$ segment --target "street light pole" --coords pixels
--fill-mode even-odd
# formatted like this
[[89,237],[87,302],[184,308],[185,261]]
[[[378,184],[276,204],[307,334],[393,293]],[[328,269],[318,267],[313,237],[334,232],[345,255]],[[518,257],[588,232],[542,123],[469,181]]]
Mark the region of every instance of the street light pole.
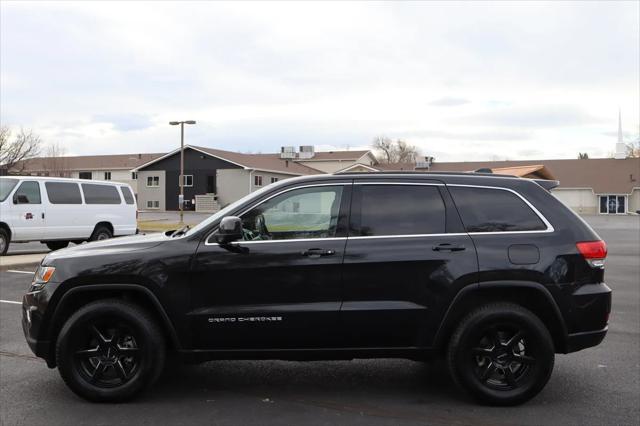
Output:
[[180,222],[181,227],[184,223],[183,219],[184,215],[184,124],[196,124],[195,120],[188,120],[186,121],[172,121],[168,124],[173,125],[180,125],[181,129],[180,161],[180,166],[179,185],[180,191],[179,200]]

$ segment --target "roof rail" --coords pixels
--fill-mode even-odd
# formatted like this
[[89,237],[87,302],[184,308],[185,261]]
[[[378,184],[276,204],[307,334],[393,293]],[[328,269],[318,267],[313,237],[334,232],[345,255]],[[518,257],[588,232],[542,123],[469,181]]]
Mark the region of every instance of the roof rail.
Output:
[[549,191],[559,186],[560,182],[557,180],[537,179],[532,179],[533,181],[548,191]]
[[395,175],[399,174],[416,175],[434,175],[463,176],[485,176],[489,175],[491,177],[503,177],[520,178],[514,175],[500,174],[489,173],[473,171],[474,172],[457,172],[453,171],[449,172],[443,171],[426,171],[404,170],[400,170],[394,171],[390,170],[388,171],[362,172],[353,172],[349,171],[343,172],[334,172],[333,175]]

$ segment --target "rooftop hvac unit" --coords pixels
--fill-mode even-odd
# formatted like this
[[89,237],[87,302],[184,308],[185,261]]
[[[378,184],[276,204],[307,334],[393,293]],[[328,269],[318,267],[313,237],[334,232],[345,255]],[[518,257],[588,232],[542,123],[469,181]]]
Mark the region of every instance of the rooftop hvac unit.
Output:
[[300,146],[299,154],[299,158],[304,159],[306,159],[313,158],[315,154],[314,150],[314,146]]
[[416,164],[415,168],[418,169],[430,169],[434,159],[433,157],[424,157],[424,159],[420,161],[417,161]]
[[296,154],[295,147],[291,146],[285,146],[281,147],[281,152],[280,157],[283,159],[294,159],[296,158]]

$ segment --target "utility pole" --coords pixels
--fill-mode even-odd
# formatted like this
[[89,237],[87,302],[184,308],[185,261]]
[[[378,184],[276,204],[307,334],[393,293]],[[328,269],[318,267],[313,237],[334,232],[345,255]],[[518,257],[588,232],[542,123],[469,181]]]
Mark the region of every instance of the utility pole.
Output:
[[183,219],[184,217],[184,124],[196,124],[196,120],[187,120],[185,121],[172,121],[168,124],[173,125],[180,125],[181,131],[180,159],[180,165],[179,186],[180,190],[179,199],[180,223],[181,227],[184,223]]

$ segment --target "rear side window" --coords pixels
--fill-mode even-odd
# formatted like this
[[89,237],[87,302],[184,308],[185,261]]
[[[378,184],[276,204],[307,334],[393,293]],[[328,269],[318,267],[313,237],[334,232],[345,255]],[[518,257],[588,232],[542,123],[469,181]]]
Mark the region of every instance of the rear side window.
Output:
[[78,184],[67,182],[46,182],[45,185],[49,201],[53,204],[82,204],[82,200]]
[[359,216],[356,211],[355,223],[356,235],[369,236],[427,234],[445,233],[445,222],[446,218],[444,202],[436,186],[414,185],[356,185],[355,205],[359,207]]
[[491,232],[547,230],[546,226],[537,214],[517,195],[509,191],[497,189],[449,186],[449,190],[460,213],[467,232]]
[[86,204],[121,204],[121,199],[116,187],[111,185],[89,184],[81,184]]
[[132,193],[128,186],[126,187],[122,186],[121,188],[120,186],[126,204],[134,204],[134,198]]

